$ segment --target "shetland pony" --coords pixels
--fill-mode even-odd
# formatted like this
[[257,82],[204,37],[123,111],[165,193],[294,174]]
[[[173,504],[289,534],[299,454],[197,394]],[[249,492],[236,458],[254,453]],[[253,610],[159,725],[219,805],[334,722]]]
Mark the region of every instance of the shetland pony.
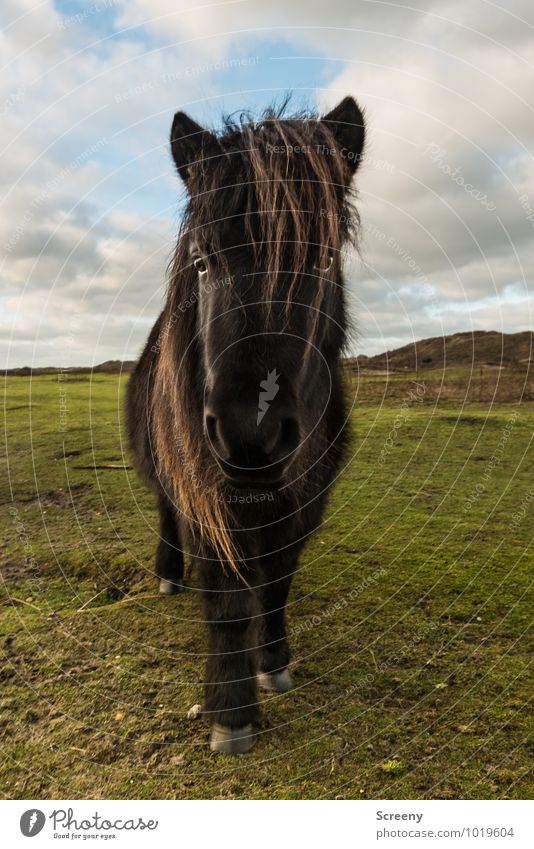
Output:
[[242,753],[253,746],[258,715],[258,686],[281,693],[292,687],[284,607],[302,547],[321,522],[328,490],[339,469],[345,445],[346,412],[340,375],[340,358],[348,333],[341,248],[357,239],[358,223],[351,185],[363,153],[365,135],[363,114],[350,96],[323,117],[307,112],[287,118],[283,109],[267,111],[257,122],[248,116],[226,121],[220,133],[206,130],[181,111],[175,115],[171,133],[171,154],[187,190],[188,201],[170,270],[166,302],[130,379],[127,398],[128,431],[136,466],[158,496],[161,535],[156,554],[156,571],[163,595],[183,590],[184,551],[188,552],[199,573],[209,637],[209,652],[205,680],[205,715],[211,720],[211,749],[218,752]]

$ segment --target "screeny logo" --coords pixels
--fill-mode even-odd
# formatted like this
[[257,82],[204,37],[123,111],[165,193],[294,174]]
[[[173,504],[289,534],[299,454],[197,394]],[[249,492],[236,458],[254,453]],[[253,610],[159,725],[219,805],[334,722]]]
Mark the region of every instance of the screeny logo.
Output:
[[33,837],[40,833],[45,824],[46,818],[44,813],[37,809],[29,809],[23,813],[20,819],[20,829],[23,835],[27,837]]

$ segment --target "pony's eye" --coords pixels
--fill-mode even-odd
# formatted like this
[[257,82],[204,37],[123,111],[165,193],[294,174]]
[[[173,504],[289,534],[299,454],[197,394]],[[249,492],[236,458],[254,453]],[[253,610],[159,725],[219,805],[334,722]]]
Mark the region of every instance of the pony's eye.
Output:
[[207,265],[205,261],[202,257],[197,257],[194,261],[194,266],[197,270],[200,275],[206,274],[208,270]]
[[333,259],[334,259],[332,254],[329,254],[327,259],[326,266],[322,268],[317,265],[314,265],[314,270],[324,274],[328,272],[332,267],[333,263]]

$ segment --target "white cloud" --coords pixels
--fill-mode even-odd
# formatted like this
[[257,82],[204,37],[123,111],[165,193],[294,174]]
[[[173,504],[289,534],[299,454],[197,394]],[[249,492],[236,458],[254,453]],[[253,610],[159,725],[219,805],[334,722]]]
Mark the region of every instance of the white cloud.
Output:
[[[50,2],[9,0],[2,6],[8,24],[0,37],[7,64],[0,81],[0,147],[2,154],[0,226],[2,305],[15,332],[8,365],[54,361],[73,315],[83,317],[70,355],[75,363],[135,354],[161,302],[165,266],[172,244],[180,188],[168,154],[167,139],[172,112],[185,105],[214,114],[222,92],[218,61],[246,56],[260,44],[278,39],[323,57],[336,77],[316,95],[325,108],[350,91],[366,107],[369,127],[368,158],[359,178],[366,264],[350,263],[349,276],[361,330],[360,351],[388,348],[414,337],[477,327],[517,330],[530,326],[533,303],[534,171],[531,152],[534,139],[534,17],[529,3],[516,0],[503,9],[482,0],[470,4],[433,0],[404,4],[350,0],[264,3],[259,0],[194,5],[188,0],[141,0],[93,3],[83,19],[63,18]],[[127,31],[106,39],[106,15]]]

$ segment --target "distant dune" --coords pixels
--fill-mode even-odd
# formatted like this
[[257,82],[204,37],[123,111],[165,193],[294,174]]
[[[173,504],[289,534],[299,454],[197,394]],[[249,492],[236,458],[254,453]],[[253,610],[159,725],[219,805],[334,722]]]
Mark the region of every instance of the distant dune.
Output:
[[369,357],[362,355],[347,360],[347,365],[355,369],[385,370],[390,371],[431,369],[458,366],[480,367],[484,366],[525,365],[534,361],[534,334],[530,331],[508,334],[492,331],[475,331],[451,334],[447,336],[424,339],[381,354]]
[[100,373],[117,374],[123,372],[128,373],[132,371],[135,365],[135,361],[130,361],[110,360],[93,367],[59,367],[51,366],[30,368],[32,367],[23,367],[4,370],[5,375],[18,376],[34,376],[50,374],[77,374]]
[[[495,331],[475,331],[451,334],[447,336],[425,339],[370,357],[363,355],[347,359],[346,364],[352,370],[362,369],[392,371],[399,370],[415,370],[453,366],[495,366],[527,364],[534,361],[534,332],[528,331],[511,334],[505,334]],[[113,374],[132,371],[136,361],[109,360],[94,367],[40,367],[34,368],[24,367],[5,370],[5,374],[19,376],[63,373],[70,374],[104,373]]]

